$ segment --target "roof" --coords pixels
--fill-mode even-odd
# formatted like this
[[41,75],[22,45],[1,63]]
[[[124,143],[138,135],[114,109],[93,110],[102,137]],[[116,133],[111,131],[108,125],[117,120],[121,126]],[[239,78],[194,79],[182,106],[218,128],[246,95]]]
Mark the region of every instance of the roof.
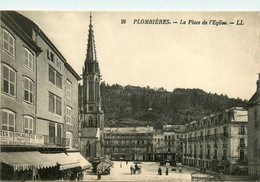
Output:
[[249,102],[249,106],[247,107],[251,107],[255,105],[260,103],[260,90],[257,90],[251,98],[250,98]]
[[59,51],[56,47],[51,41],[40,28],[38,25],[37,25],[32,21],[26,17],[15,11],[4,11],[3,13],[14,20],[18,26],[27,36],[29,38],[33,41],[32,36],[33,38],[33,30],[37,32],[43,39],[51,48],[60,58],[65,64],[65,66],[79,81],[80,79],[80,77],[67,62],[67,61],[65,58]]
[[[25,21],[25,22],[21,20],[23,16],[16,16],[18,13],[11,11],[1,11],[1,21],[3,21],[17,36],[33,50],[36,54],[38,56],[42,51],[41,49],[32,38],[32,32],[31,25],[26,22],[28,21]],[[21,23],[24,23],[23,27],[22,25],[21,27]],[[28,29],[31,29],[31,31],[28,31]]]

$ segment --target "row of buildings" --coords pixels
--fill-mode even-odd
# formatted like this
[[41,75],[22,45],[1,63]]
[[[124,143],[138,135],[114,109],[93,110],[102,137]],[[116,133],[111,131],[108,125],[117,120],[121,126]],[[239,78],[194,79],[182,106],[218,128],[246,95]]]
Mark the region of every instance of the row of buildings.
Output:
[[1,103],[0,122],[1,126],[0,137],[0,156],[1,180],[38,179],[71,179],[67,174],[68,170],[76,172],[79,168],[86,167],[91,164],[79,154],[79,130],[78,83],[81,78],[68,63],[68,62],[58,49],[39,27],[33,22],[19,13],[12,11],[1,11],[0,31],[1,37],[0,41],[1,49],[1,92],[0,97]]
[[[259,136],[257,125],[259,121],[257,116],[258,110],[254,108],[259,106],[255,103],[249,107],[249,111],[241,107],[235,107],[213,115],[209,117],[205,117],[199,121],[194,121],[185,125],[164,125],[162,129],[155,129],[152,127],[135,127],[113,128],[104,128],[104,155],[113,160],[123,160],[160,161],[170,161],[174,163],[180,162],[185,165],[197,168],[211,170],[227,174],[240,174],[259,175],[259,146],[258,142]],[[250,132],[255,130],[257,132]]]
[[[250,100],[248,108],[235,107],[213,115],[206,117],[199,121],[194,121],[186,125],[166,125],[160,130],[149,127],[104,128],[104,113],[101,108],[100,82],[101,75],[97,58],[91,15],[88,36],[87,55],[84,63],[82,77],[79,76],[51,41],[35,23],[18,13],[11,11],[1,11],[0,33],[2,37],[0,41],[1,49],[1,92],[0,96],[1,102],[0,122],[1,126],[0,142],[1,148],[0,155],[1,179],[32,179],[37,172],[42,179],[62,179],[66,178],[67,171],[75,170],[90,165],[88,161],[92,162],[97,158],[103,157],[118,160],[160,161],[165,160],[176,162],[181,162],[185,165],[201,168],[205,168],[226,173],[231,173],[248,170],[250,175],[260,175],[260,133],[259,129],[260,121],[260,75],[257,84],[257,91]],[[78,84],[81,79],[83,84]]]
[[246,110],[242,108],[237,107],[225,111],[219,114],[212,115],[212,116],[203,118],[201,121],[196,121],[189,123],[186,127],[186,131],[184,137],[182,138],[183,144],[183,164],[191,166],[201,168],[205,168],[217,171],[219,172],[232,173],[238,168],[245,168],[248,162],[247,158],[248,136],[248,115]]
[[200,121],[194,121],[186,125],[164,125],[162,129],[153,129],[153,127],[144,127],[112,128],[104,128],[104,154],[108,157],[114,160],[131,160],[154,161],[170,161],[174,163],[179,162],[189,166],[200,168],[205,168],[221,172],[230,173],[234,172],[237,168],[247,168],[248,160],[247,154],[248,142],[248,118],[247,111],[240,107],[236,107],[205,118]]

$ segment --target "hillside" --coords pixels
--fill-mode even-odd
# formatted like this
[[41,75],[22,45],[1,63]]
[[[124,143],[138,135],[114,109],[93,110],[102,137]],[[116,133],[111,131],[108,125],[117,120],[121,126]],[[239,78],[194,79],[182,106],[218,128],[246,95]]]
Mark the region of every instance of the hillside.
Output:
[[240,99],[229,98],[225,95],[219,95],[206,92],[200,89],[186,89],[178,88],[173,90],[173,92],[169,92],[162,88],[156,89],[152,89],[149,87],[126,86],[124,87],[117,84],[111,86],[102,81],[101,86],[102,105],[105,115],[105,126],[134,126],[138,125],[144,126],[148,125],[153,126],[156,128],[160,128],[164,124],[185,124],[193,120],[197,120],[214,113],[220,112],[225,109],[237,106],[245,106],[247,102]]

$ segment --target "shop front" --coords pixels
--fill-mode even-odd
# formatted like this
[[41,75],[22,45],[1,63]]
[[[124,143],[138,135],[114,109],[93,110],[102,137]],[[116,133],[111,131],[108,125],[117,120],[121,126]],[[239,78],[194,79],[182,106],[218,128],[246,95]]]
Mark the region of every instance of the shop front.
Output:
[[63,179],[70,180],[76,179],[77,173],[84,169],[91,167],[91,164],[83,157],[77,152],[68,154],[64,152],[52,153],[41,153],[38,151],[32,151],[28,152],[0,152],[1,172],[1,180],[59,180]]

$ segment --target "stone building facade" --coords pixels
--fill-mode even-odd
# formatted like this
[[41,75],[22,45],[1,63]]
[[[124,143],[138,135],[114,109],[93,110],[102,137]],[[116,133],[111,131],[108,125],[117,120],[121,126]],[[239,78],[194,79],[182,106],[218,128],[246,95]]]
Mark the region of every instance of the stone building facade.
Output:
[[182,137],[184,136],[185,132],[185,125],[163,125],[163,129],[155,130],[154,135],[154,145],[153,143],[154,151],[154,160],[157,161],[167,160],[173,162],[182,162]]
[[242,170],[246,168],[247,164],[248,130],[248,118],[247,111],[240,107],[236,107],[225,111],[219,114],[211,115],[210,117],[206,117],[200,121],[194,121],[186,125],[186,131],[185,135],[183,139],[183,163],[190,166],[209,169],[214,170],[220,172],[228,173],[232,173],[239,168]]
[[248,114],[248,122],[249,126],[248,141],[249,142],[248,146],[249,170],[249,175],[254,176],[258,176],[260,180],[260,73],[259,76],[257,83],[257,89],[255,93],[251,98],[249,101]]
[[153,136],[154,132],[153,127],[122,127],[120,128],[104,128],[104,152],[106,157],[111,159],[114,160],[129,160],[136,161],[134,160],[141,161],[152,161],[153,159]]
[[[58,179],[61,170],[72,168],[76,165],[80,166],[76,160],[69,164],[65,161],[68,156],[64,152],[70,149],[76,149],[78,145],[78,81],[80,78],[67,62],[67,61],[39,27],[32,21],[20,14],[14,11],[1,11],[1,21],[0,32],[2,36],[0,40],[1,50],[1,106],[0,119],[1,129],[0,141],[1,153],[0,151],[1,180],[19,180],[26,173],[35,174],[32,171],[37,169],[42,179]],[[66,112],[66,107],[70,108],[70,113]],[[70,85],[65,84],[69,81]],[[61,164],[59,167],[57,163]]]
[[102,148],[103,140],[104,116],[101,106],[100,86],[101,76],[99,66],[97,59],[95,44],[93,29],[92,21],[92,17],[90,15],[90,21],[88,39],[87,52],[86,59],[84,64],[83,73],[83,85],[79,87],[80,99],[79,107],[81,111],[80,122],[80,130],[79,128],[80,136],[80,150],[81,154],[89,160],[92,161],[96,158],[103,157],[103,146]]

